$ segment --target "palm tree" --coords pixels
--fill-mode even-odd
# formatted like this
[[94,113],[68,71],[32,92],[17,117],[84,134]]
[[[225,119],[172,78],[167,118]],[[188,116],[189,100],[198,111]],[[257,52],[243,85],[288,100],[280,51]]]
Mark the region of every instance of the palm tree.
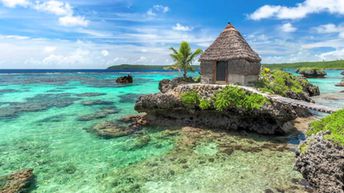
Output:
[[172,52],[172,54],[170,54],[171,57],[175,63],[168,68],[171,69],[175,69],[173,70],[183,71],[183,77],[186,78],[187,78],[187,73],[190,69],[190,71],[194,71],[193,67],[191,65],[197,56],[199,56],[202,52],[202,50],[200,49],[196,49],[193,53],[190,46],[188,42],[183,41],[182,43],[181,41],[180,47],[178,51],[175,49],[174,48],[170,48],[170,49]]

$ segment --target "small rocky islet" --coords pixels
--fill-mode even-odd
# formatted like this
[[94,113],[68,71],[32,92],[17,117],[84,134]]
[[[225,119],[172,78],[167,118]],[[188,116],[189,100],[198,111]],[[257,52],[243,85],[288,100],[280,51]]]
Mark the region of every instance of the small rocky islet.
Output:
[[295,71],[300,74],[304,77],[309,78],[323,78],[327,75],[326,71],[322,69],[312,68],[300,68]]
[[[141,96],[136,103],[135,108],[138,112],[143,112],[148,113],[142,116],[146,120],[148,124],[159,125],[174,125],[198,127],[204,128],[241,130],[252,131],[262,134],[273,134],[284,135],[296,131],[292,121],[299,117],[308,117],[312,115],[307,109],[297,108],[281,104],[274,104],[274,101],[267,101],[258,108],[254,109],[241,106],[239,107],[234,104],[226,106],[228,107],[220,112],[216,108],[216,97],[221,91],[232,86],[220,86],[205,84],[196,84],[190,79],[178,84],[175,84],[180,80],[176,79],[171,81],[164,80],[159,83],[159,88],[162,93]],[[301,172],[310,185],[304,184],[306,189],[311,187],[318,192],[341,192],[343,189],[343,172],[340,168],[344,168],[344,151],[342,146],[328,140],[319,133],[314,133],[317,135],[309,137],[300,147],[304,152],[297,151],[297,160],[295,165],[295,169]],[[299,96],[300,100],[308,101],[310,96],[315,96],[320,94],[319,89],[313,85],[309,84],[306,80],[295,77],[303,87],[301,95],[288,91],[288,95],[294,97]],[[337,115],[339,121],[338,125],[344,125],[342,117]],[[343,128],[336,128],[340,131],[337,135],[343,136]],[[202,108],[202,101],[208,101],[209,104]],[[308,144],[307,150],[304,150],[304,144]],[[243,91],[246,96],[250,94]],[[224,150],[227,152],[232,152],[232,150]],[[291,84],[286,81],[286,85]],[[230,88],[235,90],[235,87]]]

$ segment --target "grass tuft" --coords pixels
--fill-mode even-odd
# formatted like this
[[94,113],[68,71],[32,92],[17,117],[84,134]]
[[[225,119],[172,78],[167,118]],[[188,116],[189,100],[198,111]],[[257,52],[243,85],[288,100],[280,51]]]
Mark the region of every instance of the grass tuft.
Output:
[[342,109],[320,120],[312,122],[310,125],[310,129],[305,133],[309,136],[320,132],[323,131],[330,131],[331,133],[325,136],[325,138],[341,145],[344,146],[344,109]]

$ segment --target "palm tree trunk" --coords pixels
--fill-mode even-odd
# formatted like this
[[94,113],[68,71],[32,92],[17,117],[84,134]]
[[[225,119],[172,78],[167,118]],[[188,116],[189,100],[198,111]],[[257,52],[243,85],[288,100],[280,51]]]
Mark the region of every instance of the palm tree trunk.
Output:
[[186,80],[187,76],[187,70],[184,70],[183,75],[183,76]]

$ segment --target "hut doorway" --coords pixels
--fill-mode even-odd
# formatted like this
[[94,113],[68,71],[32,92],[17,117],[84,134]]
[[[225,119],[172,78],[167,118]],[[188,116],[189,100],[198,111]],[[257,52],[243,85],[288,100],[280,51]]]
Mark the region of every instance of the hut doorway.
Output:
[[221,61],[222,62],[217,62],[216,69],[216,81],[224,82],[226,81],[227,69],[228,69],[227,62]]

